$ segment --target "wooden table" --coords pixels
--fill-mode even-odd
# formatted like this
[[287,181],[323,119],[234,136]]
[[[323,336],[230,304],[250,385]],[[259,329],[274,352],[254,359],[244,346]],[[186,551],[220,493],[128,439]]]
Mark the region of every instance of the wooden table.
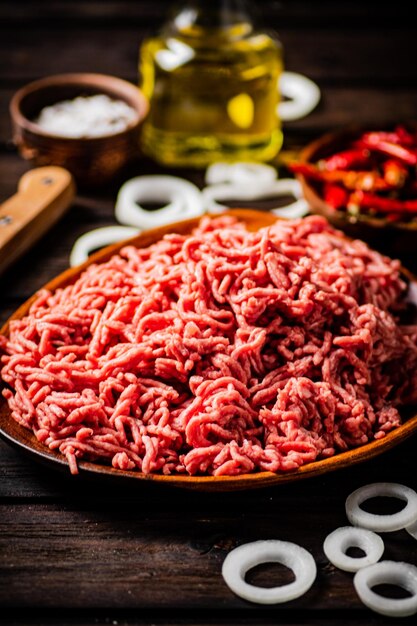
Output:
[[[141,484],[127,486],[87,482],[47,470],[0,442],[0,622],[10,625],[177,624],[229,624],[355,625],[398,624],[399,620],[384,618],[365,609],[354,592],[351,575],[332,568],[321,550],[326,534],[345,523],[344,500],[357,486],[374,481],[398,481],[417,489],[415,437],[393,451],[363,465],[317,479],[273,489],[233,494],[205,495]],[[295,150],[322,132],[353,122],[382,124],[414,118],[417,107],[417,89],[415,55],[415,26],[400,6],[385,8],[382,3],[320,2],[293,0],[284,3],[265,1],[261,6],[269,24],[278,29],[286,51],[287,68],[304,73],[319,83],[323,96],[321,104],[309,118],[285,126],[285,150]],[[22,0],[0,7],[0,143],[0,201],[13,193],[20,175],[28,168],[11,146],[7,104],[15,89],[36,77],[67,71],[94,71],[115,74],[136,82],[137,47],[142,37],[159,25],[170,3],[153,0],[34,2]],[[229,550],[240,543],[265,538],[278,538],[299,543],[312,552],[318,564],[318,577],[313,587],[303,598],[280,606],[264,607],[246,603],[232,594],[221,579],[221,565]],[[76,237],[92,228],[112,224],[114,201],[119,184],[130,175],[162,171],[150,162],[138,162],[110,187],[94,193],[81,192],[70,212],[30,252],[0,279],[2,321],[37,288],[67,267],[69,251]],[[417,545],[404,530],[385,535],[386,547],[385,558],[417,563]],[[259,584],[290,580],[284,568],[266,566],[253,571],[250,580]],[[183,172],[179,173],[201,184],[202,172]],[[415,624],[415,617],[402,620],[404,624]]]

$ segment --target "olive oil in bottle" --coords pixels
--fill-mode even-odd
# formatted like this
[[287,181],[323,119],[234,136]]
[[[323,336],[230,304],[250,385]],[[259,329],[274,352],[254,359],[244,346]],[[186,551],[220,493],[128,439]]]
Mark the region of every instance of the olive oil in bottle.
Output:
[[160,35],[144,41],[140,53],[141,88],[150,101],[150,111],[143,128],[142,142],[144,152],[161,163],[172,166],[205,166],[219,160],[236,161],[240,160],[265,161],[274,157],[282,145],[282,133],[277,115],[278,93],[277,84],[282,68],[282,52],[280,43],[269,34],[256,30],[243,1],[233,0],[200,0],[188,3],[162,29]]

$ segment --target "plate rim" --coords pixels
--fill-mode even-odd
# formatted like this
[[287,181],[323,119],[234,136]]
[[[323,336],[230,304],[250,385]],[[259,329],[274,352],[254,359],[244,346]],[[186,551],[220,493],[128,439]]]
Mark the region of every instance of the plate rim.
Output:
[[[208,476],[177,474],[168,475],[160,474],[144,474],[139,471],[119,470],[108,465],[85,461],[76,461],[80,474],[74,475],[69,472],[69,466],[65,456],[46,447],[39,442],[32,432],[17,423],[9,430],[5,425],[4,408],[8,409],[6,401],[2,399],[0,409],[0,438],[37,461],[68,472],[67,476],[75,480],[86,476],[115,478],[143,482],[150,482],[185,489],[207,491],[236,491],[275,486],[308,478],[312,478],[335,471],[342,470],[375,458],[417,433],[417,414],[411,417],[399,427],[389,433],[383,438],[333,456],[306,464],[297,469],[280,473],[274,473],[266,471],[234,476]],[[15,436],[12,431],[21,433],[21,438]]]

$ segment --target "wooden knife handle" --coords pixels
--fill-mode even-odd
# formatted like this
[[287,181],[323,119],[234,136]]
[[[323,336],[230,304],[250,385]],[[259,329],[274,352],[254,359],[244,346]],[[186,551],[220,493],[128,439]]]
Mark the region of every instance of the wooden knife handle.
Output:
[[63,214],[73,201],[75,194],[75,183],[70,173],[63,168],[55,166],[47,166],[30,170],[22,176],[19,182],[17,193],[0,205],[0,273],[31,247]]

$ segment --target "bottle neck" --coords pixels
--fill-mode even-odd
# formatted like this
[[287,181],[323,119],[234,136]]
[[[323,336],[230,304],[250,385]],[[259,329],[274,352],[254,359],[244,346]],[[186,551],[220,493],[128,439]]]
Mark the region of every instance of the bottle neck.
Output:
[[223,29],[227,30],[239,24],[245,23],[249,25],[252,21],[249,9],[245,0],[189,0],[176,15],[174,22],[177,29],[182,32],[187,31],[189,32],[201,29]]

